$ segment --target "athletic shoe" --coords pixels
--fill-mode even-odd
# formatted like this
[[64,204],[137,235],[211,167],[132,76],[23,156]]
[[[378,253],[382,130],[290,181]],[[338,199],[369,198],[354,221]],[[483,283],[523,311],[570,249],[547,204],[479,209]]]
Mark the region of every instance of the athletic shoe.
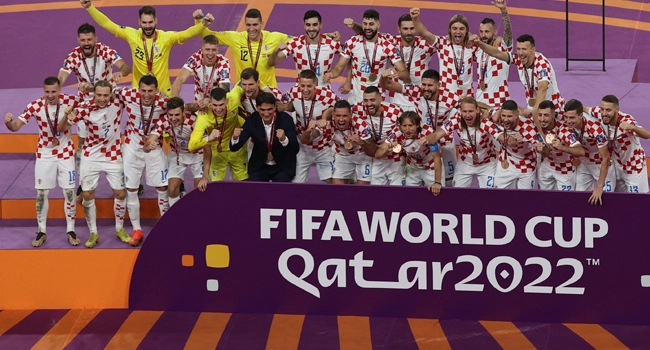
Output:
[[144,188],[142,184],[140,184],[138,188],[138,195],[142,195],[144,192]]
[[98,234],[93,232],[91,232],[88,240],[85,244],[86,247],[89,248],[93,248],[98,243],[99,239]]
[[130,245],[134,247],[138,246],[142,241],[143,239],[143,234],[142,230],[134,230],[132,236],[131,240],[129,242]]
[[37,235],[35,239],[33,240],[32,245],[34,247],[40,247],[46,240],[46,234],[42,232],[37,232]]
[[116,231],[116,237],[125,243],[130,243],[131,238],[128,234],[124,229],[125,228],[122,228]]
[[67,234],[68,242],[73,246],[78,246],[80,243],[80,241],[76,235],[74,231],[68,231]]

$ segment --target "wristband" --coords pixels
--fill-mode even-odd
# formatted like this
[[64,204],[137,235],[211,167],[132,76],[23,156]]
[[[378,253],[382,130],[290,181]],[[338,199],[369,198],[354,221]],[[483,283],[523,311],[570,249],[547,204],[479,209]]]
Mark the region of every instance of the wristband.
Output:
[[441,183],[436,181],[436,182],[433,183],[434,185],[437,184],[441,186],[443,185]]

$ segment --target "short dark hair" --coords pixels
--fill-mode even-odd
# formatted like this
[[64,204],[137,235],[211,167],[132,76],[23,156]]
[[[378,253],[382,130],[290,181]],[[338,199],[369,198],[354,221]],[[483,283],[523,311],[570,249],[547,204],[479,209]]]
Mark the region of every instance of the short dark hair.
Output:
[[210,98],[215,100],[216,101],[220,101],[226,99],[227,95],[227,91],[222,88],[218,87],[214,88],[210,91]]
[[362,92],[365,94],[371,94],[375,93],[378,94],[382,94],[377,86],[369,86]]
[[511,111],[518,112],[518,107],[517,103],[513,100],[507,100],[501,105],[501,109]]
[[517,38],[517,42],[522,43],[526,42],[530,42],[531,44],[531,46],[535,47],[535,41],[532,35],[528,34],[522,34]]
[[348,110],[349,111],[351,111],[351,107],[350,103],[346,100],[337,100],[334,105],[334,109],[340,108],[344,108]]
[[494,20],[490,18],[484,18],[481,22],[481,24],[490,24],[495,27],[496,27],[496,24]]
[[184,101],[182,98],[178,97],[173,97],[169,99],[167,103],[166,108],[168,111],[173,109],[180,108],[182,112],[183,110],[184,112],[185,105]]
[[141,77],[139,81],[138,86],[143,85],[141,84],[150,85],[155,85],[156,88],[158,88],[158,82],[156,77],[151,75],[146,75],[142,77]]
[[156,17],[156,11],[154,7],[150,6],[143,6],[139,11],[139,16],[141,19],[142,15],[152,15],[155,19]]
[[554,111],[555,110],[555,106],[553,102],[549,100],[544,100],[539,104],[538,109],[550,109]]
[[302,79],[308,79],[312,80],[317,83],[318,83],[318,78],[316,74],[312,70],[306,69],[308,70],[302,70],[299,74],[299,78]]
[[612,103],[616,106],[620,105],[619,104],[619,99],[614,95],[610,94],[605,96],[601,99],[602,102],[611,103]]
[[50,76],[44,79],[44,85],[55,85],[55,84],[60,86],[61,84],[59,79],[55,76]]
[[80,34],[86,34],[90,33],[95,34],[96,32],[95,27],[88,23],[85,23],[78,27],[77,33],[79,37]]
[[261,19],[259,20],[262,21],[262,15],[260,11],[258,9],[252,8],[253,9],[249,9],[245,14],[245,18],[257,19]]
[[261,106],[263,104],[271,104],[275,106],[277,100],[273,94],[273,93],[268,92],[264,92],[260,94],[259,94],[256,99],[256,104],[257,106]]
[[319,12],[315,10],[309,10],[305,12],[304,16],[303,21],[305,21],[312,18],[317,18],[319,23],[323,22],[321,16]]
[[582,114],[584,110],[583,104],[579,100],[575,99],[569,99],[571,100],[567,101],[564,107],[564,111],[566,112],[571,111],[575,111],[578,115],[582,115]]
[[379,12],[373,9],[369,9],[365,11],[363,15],[363,18],[369,19],[373,19],[379,21]]
[[252,78],[256,81],[259,81],[259,72],[253,68],[249,68],[251,67],[244,69],[241,73],[240,79],[243,80],[247,80],[251,78]]
[[219,41],[217,37],[214,35],[211,34],[206,36],[203,39],[203,44],[206,44],[219,45]]
[[433,69],[428,69],[422,73],[422,79],[432,79],[437,82],[439,82],[440,78],[440,75],[438,71]]
[[399,17],[398,22],[398,27],[401,27],[402,22],[409,21],[413,21],[412,16],[411,18],[410,14],[406,14]]

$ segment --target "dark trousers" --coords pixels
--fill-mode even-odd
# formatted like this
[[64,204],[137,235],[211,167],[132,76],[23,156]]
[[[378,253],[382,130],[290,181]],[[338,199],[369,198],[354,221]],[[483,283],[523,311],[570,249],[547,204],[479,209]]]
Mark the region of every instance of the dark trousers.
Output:
[[291,182],[293,176],[284,171],[277,165],[270,165],[264,164],[261,168],[255,171],[249,173],[248,181],[263,182]]

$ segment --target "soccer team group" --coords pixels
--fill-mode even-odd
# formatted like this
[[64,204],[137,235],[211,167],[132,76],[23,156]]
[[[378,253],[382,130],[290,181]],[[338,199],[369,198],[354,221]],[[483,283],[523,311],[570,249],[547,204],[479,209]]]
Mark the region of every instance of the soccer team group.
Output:
[[[471,34],[468,20],[461,14],[451,17],[448,34],[437,36],[427,30],[416,7],[398,19],[398,35],[379,32],[379,12],[367,9],[360,24],[349,18],[344,23],[357,34],[341,44],[340,32],[322,33],[321,15],[312,9],[304,14],[305,35],[295,36],[263,30],[262,14],[254,8],[245,12],[245,31],[214,32],[208,28],[215,18],[198,10],[192,14],[196,24],[181,32],[158,30],[155,8],[147,5],[139,10],[139,29],[115,24],[88,0],[79,0],[95,22],[114,35],[127,41],[132,51],[132,68],[111,47],[98,42],[93,25],[81,24],[77,34],[79,46],[71,51],[57,76],[45,78],[43,96],[31,102],[18,118],[8,112],[4,124],[14,132],[35,118],[39,131],[35,177],[38,232],[31,245],[37,247],[45,243],[49,191],[58,185],[63,189],[68,242],[75,246],[81,243],[75,232],[76,196],[81,199],[90,233],[85,247],[93,248],[99,241],[94,197],[100,173],[104,172],[114,194],[115,236],[135,247],[143,240],[138,192],[144,174],[146,184],[156,188],[161,216],[180,198],[185,171],[190,167],[196,188],[203,191],[209,181],[224,180],[228,167],[233,180],[306,182],[313,163],[322,182],[424,186],[437,196],[443,186],[468,187],[476,180],[481,188],[507,188],[592,191],[589,203],[601,204],[603,191],[649,192],[644,151],[638,139],[650,137],[631,115],[620,112],[617,96],[605,95],[598,107],[585,107],[579,100],[562,98],[551,62],[536,50],[533,36],[522,34],[514,42],[505,0],[492,2],[502,13],[503,35],[498,37],[496,22],[488,17],[480,23],[478,34]],[[203,37],[201,48],[189,58],[172,84],[169,75],[169,54],[172,47],[196,36]],[[284,94],[278,90],[274,66],[291,55],[297,71],[297,84]],[[523,107],[509,98],[508,81],[509,64],[515,64],[527,98]],[[231,48],[240,81],[231,88],[229,60],[217,52],[220,44]],[[79,95],[61,94],[61,87],[72,72],[78,78]],[[194,101],[184,101],[178,97],[186,80],[194,79]],[[349,98],[341,100],[329,84],[347,70],[338,91]],[[116,87],[122,78],[133,72],[133,87]],[[123,229],[127,209],[133,229],[132,236]],[[439,58],[439,71],[427,68],[434,55]],[[70,132],[75,124],[79,141],[75,148]],[[126,113],[126,125],[122,130],[122,113]],[[168,143],[169,153],[164,152],[163,139]],[[77,172],[79,176],[79,191],[75,193]]]

